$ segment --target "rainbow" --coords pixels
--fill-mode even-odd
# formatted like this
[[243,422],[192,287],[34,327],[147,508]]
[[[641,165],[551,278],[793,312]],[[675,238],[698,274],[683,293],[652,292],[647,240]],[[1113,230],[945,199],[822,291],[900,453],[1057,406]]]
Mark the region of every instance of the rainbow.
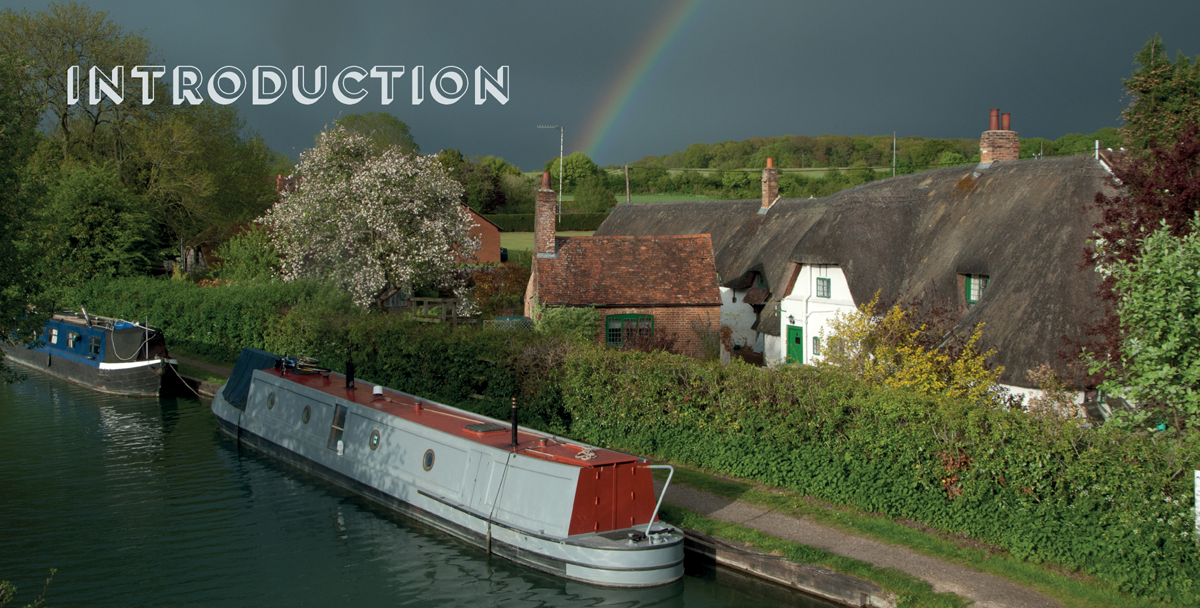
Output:
[[685,26],[696,13],[703,0],[678,0],[660,19],[612,84],[607,89],[607,93],[588,120],[582,136],[583,148],[588,156],[594,160],[604,152],[621,119],[627,116],[627,112],[649,76],[660,63]]

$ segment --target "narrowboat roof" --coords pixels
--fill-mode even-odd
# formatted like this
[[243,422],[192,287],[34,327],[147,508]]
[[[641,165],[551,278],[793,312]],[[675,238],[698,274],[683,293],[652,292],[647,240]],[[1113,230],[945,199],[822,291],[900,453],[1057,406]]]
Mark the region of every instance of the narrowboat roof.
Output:
[[[383,398],[376,398],[372,393],[373,384],[361,381],[357,389],[345,389],[345,376],[332,372],[328,375],[283,373],[278,369],[260,369],[263,373],[313,389],[343,400],[352,402],[413,423],[500,450],[517,452],[523,455],[583,468],[634,462],[638,461],[638,457],[589,446],[518,427],[518,445],[514,447],[511,440],[511,427],[507,424],[498,424],[495,420],[383,387]],[[595,456],[584,456],[590,452]]]

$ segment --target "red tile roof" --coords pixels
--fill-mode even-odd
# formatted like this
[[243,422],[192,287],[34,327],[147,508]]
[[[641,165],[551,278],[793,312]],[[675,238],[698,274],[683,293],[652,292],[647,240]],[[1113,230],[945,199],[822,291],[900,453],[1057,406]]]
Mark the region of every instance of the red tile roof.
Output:
[[556,238],[557,258],[540,258],[536,259],[537,297],[542,305],[665,306],[688,305],[720,305],[721,301],[711,239],[708,234],[681,236],[604,236]]

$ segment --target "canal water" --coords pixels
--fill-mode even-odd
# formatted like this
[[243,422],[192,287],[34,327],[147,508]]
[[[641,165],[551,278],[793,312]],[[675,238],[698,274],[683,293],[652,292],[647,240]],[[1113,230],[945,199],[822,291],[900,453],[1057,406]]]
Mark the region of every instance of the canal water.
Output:
[[724,573],[692,571],[677,584],[646,590],[606,590],[565,581],[511,563],[405,519],[335,487],[246,450],[221,434],[206,401],[179,398],[141,399],[107,396],[30,370],[26,382],[0,386],[0,578],[18,585],[17,606],[34,600],[51,568],[57,569],[46,595],[53,606],[457,606],[482,604],[517,608],[541,606],[714,607],[758,605],[829,606],[805,597]]

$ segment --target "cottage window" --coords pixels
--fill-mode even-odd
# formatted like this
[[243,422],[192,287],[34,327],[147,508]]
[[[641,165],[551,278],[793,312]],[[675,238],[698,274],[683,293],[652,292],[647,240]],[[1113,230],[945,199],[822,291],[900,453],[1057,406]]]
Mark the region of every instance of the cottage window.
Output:
[[622,346],[628,341],[635,338],[650,338],[653,334],[653,315],[624,314],[622,315],[610,315],[606,317],[606,344],[613,346]]
[[820,337],[812,337],[812,357],[820,356],[821,352],[820,347]]
[[976,303],[980,300],[989,282],[989,275],[983,275],[976,274],[972,275],[965,275],[964,294],[968,309],[973,308]]
[[831,278],[816,278],[816,296],[823,298],[831,298]]

